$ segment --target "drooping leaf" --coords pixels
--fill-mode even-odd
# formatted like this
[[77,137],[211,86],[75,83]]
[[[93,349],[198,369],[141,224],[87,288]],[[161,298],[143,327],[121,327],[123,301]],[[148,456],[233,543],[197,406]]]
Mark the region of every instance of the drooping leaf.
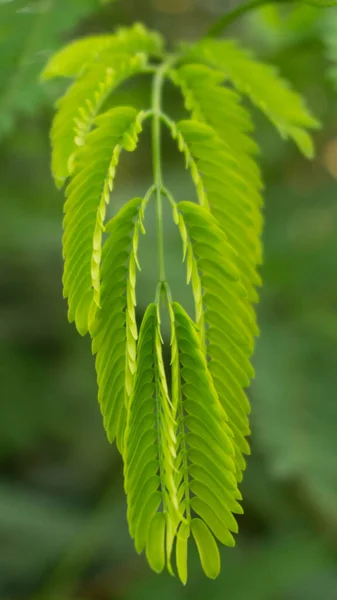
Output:
[[71,180],[66,191],[63,245],[63,254],[65,262],[63,281],[64,287],[64,296],[68,298],[69,308],[68,314],[70,322],[74,321],[80,333],[84,335],[89,329],[90,313],[94,306],[100,306],[100,265],[102,238],[106,208],[113,185],[116,167],[122,148],[131,152],[135,149],[143,115],[130,107],[117,107],[96,118],[96,129],[88,135],[86,145],[77,152]]
[[42,79],[49,79],[55,77],[69,77],[71,78],[79,76],[87,66],[99,61],[110,59],[115,62],[114,57],[122,55],[127,55],[131,57],[140,53],[148,55],[161,56],[163,48],[163,41],[161,37],[158,33],[149,31],[141,24],[136,24],[129,28],[120,28],[115,34],[111,35],[88,36],[74,41],[67,45],[51,57],[42,74]]
[[[192,527],[193,521],[192,511],[198,514],[211,530],[214,536],[223,544],[233,545],[234,541],[230,531],[237,532],[237,524],[232,513],[239,506],[237,500],[240,496],[235,475],[235,449],[233,435],[226,412],[219,401],[195,325],[178,303],[170,305],[171,327],[172,371],[173,375],[172,402],[177,414],[177,455],[175,463],[175,477],[181,513],[185,522]],[[178,570],[183,582],[186,583],[186,547],[188,530],[184,529],[178,536],[179,542],[176,549]],[[198,547],[204,569],[208,576],[210,572],[209,565],[204,561],[202,542]],[[213,549],[216,544],[214,540],[209,546]],[[211,577],[218,568],[215,564]]]
[[[252,137],[253,129],[249,113],[240,103],[240,94],[225,86],[229,82],[259,105],[285,137],[293,137],[305,153],[311,154],[309,130],[317,125],[302,102],[270,68],[259,63],[233,43],[206,41],[159,64],[162,54],[162,38],[138,25],[109,36],[95,36],[73,42],[49,61],[43,77],[66,76],[77,78],[61,101],[52,129],[53,169],[57,185],[70,178],[66,192],[64,227],[64,291],[69,303],[69,320],[74,320],[80,333],[90,332],[96,361],[100,405],[109,441],[115,440],[123,458],[129,529],[137,551],[144,552],[153,571],[161,572],[165,566],[174,575],[171,556],[175,553],[178,576],[185,585],[188,575],[188,547],[191,537],[196,543],[205,575],[215,579],[221,567],[217,542],[233,547],[238,527],[234,515],[242,513],[239,485],[246,465],[244,456],[250,452],[248,444],[250,407],[245,391],[254,373],[250,363],[257,327],[253,305],[258,299],[256,288],[260,283],[262,213],[261,174],[255,158],[259,151]],[[105,215],[121,150],[134,151],[144,119],[153,119],[154,183],[143,198],[131,199],[105,227]],[[160,273],[155,302],[147,307],[138,336],[135,314],[139,231],[144,232],[144,208],[156,192]],[[195,321],[173,299],[164,274],[165,255],[161,233],[163,196],[169,199],[182,240],[188,280],[192,284],[195,306]],[[191,202],[176,202],[163,182],[159,143],[161,126],[166,123],[183,154],[197,191],[199,206]],[[141,112],[130,106],[105,110],[114,88],[134,75],[153,73],[152,103]],[[163,85],[168,78],[181,89],[190,118],[175,124],[161,109]],[[167,298],[171,328],[171,391],[168,387],[161,331],[161,303]]]
[[215,540],[205,522],[200,519],[192,519],[191,524],[191,530],[197,545],[202,566],[207,576],[214,579],[220,574],[220,557],[218,547]]
[[[204,122],[213,128],[220,138],[228,144],[233,150],[237,150],[240,154],[240,158],[245,158],[249,165],[247,154],[258,154],[259,150],[257,145],[250,135],[254,129],[251,118],[247,110],[241,105],[240,97],[235,91],[224,86],[225,78],[224,73],[201,64],[188,64],[170,72],[171,77],[174,83],[180,87],[184,97],[186,109],[191,112],[192,120]],[[257,166],[251,166],[252,170],[256,170]]]
[[61,187],[72,172],[75,153],[77,149],[85,145],[86,139],[94,124],[96,117],[108,96],[124,81],[137,74],[141,73],[146,67],[146,59],[145,55],[130,56],[118,55],[114,59],[110,58],[95,63],[86,69],[82,75],[68,90],[58,103],[58,109],[54,119],[51,131],[52,153],[52,171],[56,184]]
[[214,217],[203,208],[189,202],[183,202],[178,205],[179,217],[179,225],[183,236],[187,241],[187,261],[194,295],[196,310],[196,320],[209,362],[208,367],[221,403],[229,419],[229,423],[234,435],[236,471],[239,481],[246,464],[242,454],[249,454],[249,447],[245,438],[250,432],[248,417],[250,410],[249,404],[243,389],[249,386],[250,380],[254,375],[254,371],[249,361],[254,345],[254,336],[257,332],[254,319],[247,301],[247,293],[240,280],[240,273],[236,265],[237,257]]
[[134,538],[137,551],[141,552],[145,549],[150,563],[156,571],[162,570],[165,561],[169,566],[173,540],[170,546],[165,545],[165,535],[171,537],[171,529],[176,527],[178,506],[177,495],[174,474],[174,462],[176,454],[175,414],[169,396],[163,364],[159,321],[156,304],[150,304],[144,316],[140,331],[137,353],[136,375],[129,405],[125,438],[124,461],[125,483],[128,505],[128,519],[130,534]]
[[213,68],[221,71],[224,75],[236,88],[240,93],[247,95],[258,108],[263,111],[284,138],[292,138],[305,156],[311,159],[315,153],[311,137],[307,130],[317,129],[319,124],[306,107],[302,97],[292,90],[287,82],[281,78],[274,67],[256,60],[251,53],[240,47],[238,43],[231,40],[216,40],[208,39],[199,43],[190,51],[191,59],[203,62]]
[[239,269],[242,281],[247,291],[249,302],[256,302],[258,298],[255,287],[261,283],[256,268],[261,261],[262,251],[260,237],[262,226],[261,204],[262,200],[260,193],[261,182],[258,170],[248,175],[244,165],[246,155],[242,154],[243,167],[241,171],[239,154],[218,136],[211,127],[197,121],[192,120],[179,122],[172,130],[173,136],[177,138],[180,150],[185,154],[187,167],[189,167],[198,192],[200,205],[212,212],[237,254],[237,265]]
[[96,368],[99,392],[98,397],[104,420],[104,424],[110,443],[116,438],[119,450],[123,452],[127,407],[133,384],[133,380],[136,369],[136,346],[138,335],[135,311],[136,301],[135,293],[138,240],[138,233],[142,226],[142,199],[136,198],[126,204],[107,225],[108,238],[104,244],[101,276],[102,280],[101,301],[91,332],[93,338],[92,349],[96,355]]
[[38,80],[39,74],[48,56],[58,48],[62,42],[65,34],[69,35],[69,31],[87,16],[101,10],[100,0],[50,0],[46,2],[31,0],[11,0],[4,2],[0,2],[0,137],[9,132],[15,125],[17,117],[21,114],[34,114],[42,104],[49,105],[52,98],[48,90]]

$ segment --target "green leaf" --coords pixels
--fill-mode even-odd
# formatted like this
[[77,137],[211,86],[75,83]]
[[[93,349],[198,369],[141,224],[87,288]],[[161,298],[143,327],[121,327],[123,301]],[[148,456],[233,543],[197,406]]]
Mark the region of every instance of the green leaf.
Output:
[[179,577],[183,584],[186,585],[188,576],[187,562],[188,558],[188,539],[190,535],[190,525],[186,523],[181,523],[177,534],[176,549],[176,557],[177,569]]
[[52,0],[45,2],[38,2],[34,0],[12,0],[8,2],[0,2],[0,136],[9,132],[14,127],[17,117],[21,114],[33,115],[44,105],[49,105],[52,99],[51,92],[38,82],[38,78],[47,56],[56,50],[62,42],[65,36],[86,17],[100,9],[99,0]]
[[141,225],[142,215],[142,199],[136,198],[125,205],[106,227],[109,235],[104,245],[103,251],[101,276],[103,281],[101,293],[101,306],[96,315],[95,321],[91,328],[93,353],[96,353],[96,367],[99,392],[98,397],[109,441],[112,442],[116,437],[119,450],[123,452],[126,417],[126,409],[133,386],[133,380],[136,369],[136,344],[138,337],[135,310],[136,301],[135,288],[135,281],[131,274],[135,268],[137,260],[137,246],[134,242],[138,237],[138,231]]
[[209,578],[215,579],[219,574],[221,566],[220,563],[220,557],[218,547],[210,531],[205,523],[199,519],[192,519],[191,524],[191,530],[197,546],[202,566],[205,573]]
[[119,28],[116,33],[112,35],[89,36],[73,41],[51,57],[41,75],[42,79],[49,79],[55,77],[76,77],[80,75],[87,66],[100,61],[108,62],[109,60],[115,63],[119,56],[128,55],[130,58],[139,53],[149,55],[160,56],[163,48],[163,42],[161,37],[158,33],[149,31],[141,24],[136,24],[129,28]]
[[129,405],[123,457],[125,464],[125,486],[128,504],[128,519],[130,534],[134,538],[137,551],[141,552],[145,549],[150,563],[156,571],[162,570],[165,559],[169,565],[172,547],[165,547],[165,529],[168,535],[173,528],[174,533],[178,524],[177,517],[178,505],[176,488],[174,478],[174,460],[176,453],[175,414],[169,398],[162,357],[161,340],[156,304],[151,304],[147,309],[141,325],[137,353],[136,375]]
[[52,153],[52,172],[57,186],[61,187],[73,171],[77,150],[85,145],[87,137],[94,125],[96,117],[108,97],[120,84],[136,74],[143,72],[146,66],[146,55],[129,56],[119,55],[113,59],[109,57],[105,60],[97,62],[87,68],[75,83],[71,85],[67,92],[57,104],[57,112],[54,118],[51,131]]
[[223,73],[200,64],[189,64],[172,71],[170,75],[174,83],[180,87],[184,97],[186,109],[190,112],[193,120],[204,122],[213,128],[220,138],[232,148],[240,153],[241,167],[243,158],[253,172],[259,171],[257,164],[252,164],[247,154],[257,154],[259,150],[257,145],[250,136],[254,128],[249,113],[241,104],[240,96],[234,90],[224,87],[225,77]]
[[[191,509],[196,510],[205,522],[211,526],[213,533],[222,543],[233,545],[234,541],[228,530],[237,531],[237,525],[230,508],[236,500],[238,493],[235,472],[235,448],[233,442],[233,433],[229,425],[227,416],[219,401],[204,355],[200,339],[193,322],[179,304],[174,303],[170,306],[171,324],[172,403],[177,413],[177,455],[175,463],[176,481],[181,515],[188,526],[193,524]],[[186,562],[187,552],[185,540],[188,529],[183,529],[178,536],[176,551],[176,557],[179,575],[184,583],[186,582]],[[200,417],[195,405],[199,406],[208,415],[206,427]],[[205,486],[203,475],[204,471],[210,475]],[[225,495],[219,494],[219,490],[226,490]],[[212,572],[203,565],[207,574]],[[206,504],[206,511],[201,508]],[[213,548],[216,543],[213,537]]]
[[[70,322],[74,321],[80,333],[84,335],[89,329],[91,312],[95,313],[95,306],[100,307],[100,268],[102,237],[106,208],[113,185],[115,170],[122,149],[133,150],[136,144],[143,116],[131,107],[117,107],[96,118],[96,129],[87,136],[87,144],[77,152],[71,180],[66,191],[63,244],[63,254],[65,262],[63,281],[64,289],[64,296],[68,298],[69,308],[68,315]],[[129,145],[132,138],[133,144]]]
[[256,269],[261,260],[262,253],[260,236],[263,222],[261,212],[262,199],[260,194],[261,184],[260,176],[258,171],[248,173],[245,167],[245,156],[242,152],[242,170],[239,154],[218,136],[211,127],[200,122],[192,120],[179,122],[172,130],[173,136],[177,138],[180,150],[184,152],[187,165],[190,169],[198,192],[199,202],[202,206],[210,210],[227,236],[229,242],[237,253],[236,264],[247,292],[249,302],[256,302],[258,298],[255,287],[261,283]]
[[300,96],[290,88],[289,84],[281,78],[274,67],[256,60],[251,53],[241,47],[235,42],[231,40],[214,40],[208,39],[199,43],[191,49],[189,55],[191,60],[198,60],[222,72],[225,78],[229,80],[240,93],[248,96],[255,105],[264,113],[277,129],[283,138],[292,138],[306,157],[310,158],[314,157],[314,149],[311,137],[307,130],[316,129],[320,126],[318,121],[313,117]]
[[149,527],[146,548],[146,556],[150,566],[156,573],[160,573],[163,569],[165,565],[165,535],[166,521],[164,513],[156,513],[151,522]]
[[[246,467],[243,455],[250,452],[248,444],[245,438],[250,432],[248,416],[250,410],[249,403],[242,389],[248,386],[254,373],[249,361],[254,345],[254,335],[257,331],[245,289],[240,280],[240,275],[236,265],[237,257],[214,217],[203,208],[193,203],[184,202],[177,205],[182,218],[179,228],[184,230],[184,235],[187,239],[188,250],[187,255],[192,264],[192,285],[196,308],[196,321],[198,325],[202,342],[206,345],[209,370],[213,378],[213,382],[221,403],[228,417],[230,426],[234,435],[236,470],[238,480],[242,479],[242,471]],[[209,427],[207,416],[199,415],[200,420]]]
[[[96,36],[73,42],[49,61],[43,77],[68,76],[76,79],[60,101],[52,129],[53,171],[58,186],[67,180],[63,238],[64,272],[64,295],[68,298],[69,316],[81,334],[90,333],[96,361],[99,402],[109,441],[115,441],[123,459],[129,530],[138,553],[144,552],[152,569],[159,573],[165,566],[173,576],[172,557],[174,550],[178,575],[183,584],[187,582],[188,543],[192,532],[206,576],[214,579],[221,569],[217,542],[233,547],[238,527],[235,515],[243,512],[239,487],[246,466],[245,455],[251,453],[248,443],[250,406],[245,391],[255,373],[250,362],[258,329],[253,305],[258,299],[256,288],[260,285],[262,213],[262,179],[256,160],[258,148],[252,137],[253,128],[249,112],[239,103],[244,92],[267,114],[284,136],[292,136],[305,153],[311,154],[309,130],[318,125],[299,98],[270,67],[259,63],[232,42],[205,40],[182,56],[170,56],[157,65],[162,55],[162,38],[138,25],[109,36]],[[121,151],[135,151],[139,135],[145,119],[152,119],[154,182],[144,197],[128,201],[106,226],[106,212]],[[144,233],[144,212],[154,194],[156,201],[160,274],[154,302],[147,307],[138,336],[136,301],[139,232]],[[180,231],[187,274],[194,295],[195,317],[193,321],[182,306],[174,301],[165,275],[162,206],[164,196],[171,202],[174,220]],[[161,125],[166,124],[184,157],[196,189],[198,202],[176,202],[163,180],[160,151]],[[154,73],[151,103],[145,113],[127,105],[106,111],[106,104],[115,88],[136,74]],[[162,110],[162,93],[167,79],[179,87],[191,118],[175,123]],[[160,305],[167,299],[171,338],[171,390],[164,362]],[[225,86],[233,83],[239,93]],[[157,59],[148,64],[150,55]]]

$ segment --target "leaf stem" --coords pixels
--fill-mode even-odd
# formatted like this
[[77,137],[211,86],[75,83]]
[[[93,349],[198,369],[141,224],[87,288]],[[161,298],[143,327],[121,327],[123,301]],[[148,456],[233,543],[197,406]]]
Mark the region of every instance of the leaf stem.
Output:
[[159,275],[159,281],[163,283],[166,279],[164,256],[163,214],[162,207],[162,185],[161,150],[161,118],[160,120],[161,111],[162,91],[165,72],[167,67],[165,63],[158,68],[155,74],[153,82],[152,103],[153,116],[152,129],[152,140],[153,168],[154,178],[156,189],[156,214],[157,236],[157,246]]
[[296,0],[248,0],[248,2],[240,4],[239,6],[228,12],[218,19],[212,26],[208,31],[206,37],[215,37],[220,36],[224,29],[225,29],[243,15],[250,11],[268,4],[281,3],[295,3]]
[[172,208],[174,208],[176,207],[176,203],[172,194],[167,188],[163,186],[162,188],[162,192],[169,202]]
[[163,64],[158,67],[153,79],[152,100],[152,146],[153,164],[154,184],[156,188],[156,214],[157,236],[158,270],[159,268],[159,282],[163,285],[166,281],[166,277],[164,255],[164,238],[163,219],[162,198],[163,182],[161,162],[161,130],[162,108],[162,92],[166,73],[177,59],[176,55],[171,55]]
[[148,190],[145,195],[144,198],[144,202],[145,206],[146,206],[154,192],[156,191],[156,185],[153,184]]

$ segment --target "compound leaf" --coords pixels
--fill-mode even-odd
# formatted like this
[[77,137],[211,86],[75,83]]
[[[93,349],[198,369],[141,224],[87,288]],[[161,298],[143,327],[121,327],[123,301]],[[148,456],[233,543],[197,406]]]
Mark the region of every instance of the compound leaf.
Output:
[[62,187],[64,183],[73,172],[76,151],[85,145],[87,137],[95,123],[95,119],[105,101],[114,89],[134,75],[143,71],[146,66],[146,55],[129,56],[119,55],[113,60],[100,61],[87,68],[82,75],[69,89],[57,104],[58,109],[54,118],[51,131],[52,153],[52,172],[57,186]]
[[159,56],[162,54],[163,46],[163,42],[161,37],[158,33],[149,31],[141,24],[136,24],[129,28],[119,28],[115,34],[111,35],[88,36],[71,42],[51,57],[43,71],[41,77],[44,79],[50,79],[56,77],[67,77],[71,78],[79,76],[87,66],[100,60],[109,58],[115,63],[114,56],[125,55],[134,56],[139,53],[150,55]]
[[[128,518],[130,533],[134,539],[137,551],[141,552],[145,549],[150,563],[156,571],[162,570],[165,556],[169,567],[173,540],[172,534],[178,523],[177,517],[178,503],[174,475],[174,462],[176,455],[175,415],[168,391],[162,356],[160,327],[156,304],[151,304],[147,309],[141,326],[137,351],[136,375],[130,401],[125,438],[124,460],[125,466],[125,486],[128,504]],[[165,532],[171,540],[171,545],[165,545]]]
[[249,302],[256,302],[258,298],[255,287],[260,284],[260,279],[256,269],[261,260],[262,253],[260,237],[263,222],[261,211],[262,199],[260,193],[261,182],[258,170],[248,175],[244,166],[245,155],[242,154],[243,167],[241,171],[240,155],[217,135],[211,127],[199,121],[190,120],[179,122],[173,130],[173,134],[177,139],[180,148],[185,154],[187,166],[190,168],[198,193],[200,204],[212,212],[237,254],[236,262],[243,283],[247,291]]
[[[314,153],[309,131],[318,125],[301,100],[271,67],[259,62],[234,42],[206,40],[157,64],[163,53],[161,37],[138,24],[113,35],[94,36],[71,43],[49,61],[42,78],[67,77],[76,78],[59,104],[52,128],[53,159],[52,168],[57,186],[69,179],[66,191],[63,244],[64,268],[64,293],[69,305],[68,315],[81,334],[90,333],[96,364],[100,406],[109,441],[115,441],[123,459],[129,530],[138,553],[144,551],[151,568],[158,573],[166,566],[173,575],[172,554],[180,580],[187,583],[188,543],[192,536],[197,546],[202,567],[207,576],[215,579],[221,570],[218,543],[233,547],[238,527],[235,515],[243,512],[239,487],[250,449],[248,443],[250,406],[245,391],[255,373],[250,362],[258,329],[253,305],[258,299],[256,288],[261,284],[258,269],[262,259],[262,180],[257,160],[258,148],[252,137],[253,127],[250,115],[240,102],[244,93],[266,114],[284,137],[292,137],[307,157]],[[121,150],[135,151],[144,120],[153,119],[153,149],[154,183],[143,198],[131,199],[105,227],[106,212]],[[138,334],[136,315],[136,295],[139,231],[145,233],[143,222],[145,207],[155,193],[160,274],[155,303],[148,305]],[[172,297],[165,273],[162,227],[162,195],[170,201],[181,236],[188,283],[192,285],[195,307],[194,321]],[[165,123],[183,153],[196,189],[198,202],[176,202],[164,184],[160,161],[160,124]],[[154,73],[152,103],[144,113],[128,105],[106,110],[109,95],[132,75]],[[179,87],[191,118],[175,123],[161,109],[162,92],[166,78]],[[171,330],[171,387],[169,391],[164,363],[161,327],[161,299],[167,298]],[[225,86],[232,83],[237,92]]]
[[122,453],[123,447],[127,407],[133,384],[133,380],[136,369],[136,345],[138,336],[135,311],[136,302],[135,285],[135,273],[137,263],[138,232],[142,225],[142,201],[139,197],[127,203],[106,226],[108,236],[103,249],[101,276],[102,280],[101,299],[101,307],[97,312],[92,331],[92,350],[96,355],[96,367],[99,392],[98,397],[104,420],[104,424],[110,443],[117,437],[117,446]]
[[311,159],[315,153],[311,137],[307,130],[318,129],[319,124],[307,108],[301,96],[291,89],[288,83],[280,77],[276,69],[269,65],[255,59],[251,53],[232,40],[216,40],[208,39],[199,43],[190,51],[191,59],[200,61],[222,72],[226,79],[230,81],[241,94],[247,95],[254,104],[264,113],[277,129],[283,138],[292,138],[305,156]]
[[116,167],[122,149],[130,151],[135,149],[143,115],[130,107],[118,107],[98,116],[95,121],[96,127],[88,136],[86,145],[77,152],[71,180],[66,191],[63,244],[63,254],[65,262],[63,279],[64,289],[64,296],[68,298],[69,308],[68,315],[70,322],[74,321],[80,333],[84,335],[89,329],[89,315],[94,306],[100,306],[100,266],[102,237],[106,208],[113,185]]
[[[183,521],[193,527],[192,510],[197,513],[212,531],[215,537],[224,544],[234,544],[230,531],[237,532],[237,525],[230,508],[239,496],[235,474],[235,450],[233,433],[229,424],[227,415],[219,400],[211,375],[208,369],[201,342],[194,323],[179,304],[173,302],[170,308],[171,321],[172,383],[172,402],[177,414],[177,457],[175,463],[175,478]],[[176,549],[178,571],[184,583],[186,580],[186,541],[188,529],[178,533],[179,542]],[[201,559],[205,572],[209,576],[210,570],[202,557]],[[203,478],[203,472],[209,473],[208,486]],[[215,564],[211,577],[218,568]],[[214,549],[215,539],[209,546]],[[199,545],[200,556],[202,551]]]
[[[237,256],[214,217],[202,207],[189,202],[183,202],[178,205],[179,216],[178,220],[182,235],[187,241],[187,261],[191,264],[190,270],[196,309],[196,320],[208,359],[208,369],[212,376],[214,385],[221,403],[229,419],[230,426],[234,435],[235,457],[237,477],[240,481],[246,464],[242,455],[250,452],[248,444],[245,438],[250,432],[248,417],[250,410],[249,403],[242,388],[248,387],[254,372],[249,360],[254,346],[254,336],[257,332],[246,291],[240,280],[239,270],[236,266]],[[208,483],[208,478],[204,475],[204,483]],[[209,424],[204,417],[205,426]]]

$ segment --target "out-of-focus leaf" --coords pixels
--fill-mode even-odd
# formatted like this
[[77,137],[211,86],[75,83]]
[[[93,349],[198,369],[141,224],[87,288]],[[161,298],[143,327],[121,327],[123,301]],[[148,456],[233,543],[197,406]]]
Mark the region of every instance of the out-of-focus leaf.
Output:
[[325,45],[327,58],[331,61],[331,65],[328,70],[328,74],[333,84],[335,89],[337,90],[337,34],[336,36],[337,28],[337,12],[334,12],[327,15],[324,21],[324,24],[322,28],[323,38]]
[[337,5],[337,1],[335,0],[300,0],[303,2],[310,5],[316,6],[320,8],[333,7]]
[[305,41],[314,39],[318,34],[324,11],[322,11],[316,6],[302,2],[289,2],[284,4],[276,3],[266,5],[248,15],[247,19],[251,33],[252,38],[259,47],[264,47],[269,50],[275,50],[294,45],[297,46]]
[[70,30],[83,18],[96,11],[102,6],[100,0],[12,0],[0,4],[0,137],[11,130],[19,113],[32,113],[44,102],[51,99],[47,88],[39,80],[39,74],[49,55],[53,52],[62,44],[65,34]]
[[329,522],[337,522],[337,406],[335,398],[336,375],[335,362],[336,342],[333,334],[334,318],[330,324],[331,335],[326,337],[327,322],[322,323],[322,313],[329,314],[330,299],[336,297],[337,287],[334,275],[337,265],[337,258],[334,250],[337,240],[337,226],[334,193],[330,198],[326,190],[324,200],[313,193],[304,195],[301,203],[297,195],[297,208],[292,207],[296,197],[281,188],[273,197],[276,203],[287,197],[286,201],[273,208],[274,221],[268,226],[268,210],[267,215],[265,275],[269,283],[269,296],[262,295],[261,318],[262,336],[258,343],[255,360],[257,376],[253,389],[253,427],[256,443],[263,451],[275,476],[282,481],[294,483],[305,497],[302,502],[314,507],[322,515],[329,514]]

